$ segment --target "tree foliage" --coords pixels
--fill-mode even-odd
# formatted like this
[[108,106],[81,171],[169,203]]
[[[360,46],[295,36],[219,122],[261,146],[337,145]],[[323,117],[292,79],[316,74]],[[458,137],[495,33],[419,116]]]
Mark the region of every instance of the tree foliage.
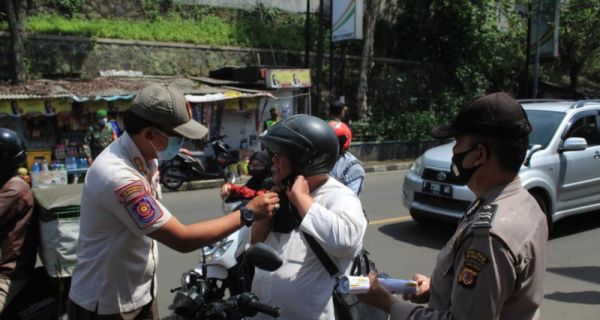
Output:
[[[403,130],[402,127],[413,126],[423,129],[417,139],[426,139],[430,127],[438,121],[444,121],[453,115],[464,103],[488,92],[502,90],[515,93],[518,83],[518,76],[524,66],[525,21],[514,12],[513,1],[433,0],[406,0],[393,7],[395,19],[393,23],[381,23],[377,31],[375,55],[420,62],[421,66],[410,68],[385,66],[377,68],[369,82],[377,83],[369,94],[372,105],[372,114],[366,125],[360,122],[358,128],[376,127],[381,123],[394,124],[400,128],[382,130],[378,138],[404,140],[416,138],[412,130]],[[359,128],[358,137],[362,134]]]
[[11,70],[10,71],[12,83],[17,84],[24,82],[26,77],[25,63],[24,59],[26,35],[25,29],[25,25],[27,17],[28,5],[27,0],[8,0],[3,1],[4,9],[7,14],[11,40],[10,49]]
[[558,64],[559,70],[562,74],[568,74],[570,81],[570,90],[574,93],[578,90],[579,77],[586,68],[595,69],[599,69],[597,56],[600,46],[600,2],[596,1],[582,0],[571,0],[567,1],[563,1],[561,7],[559,49],[559,60]]

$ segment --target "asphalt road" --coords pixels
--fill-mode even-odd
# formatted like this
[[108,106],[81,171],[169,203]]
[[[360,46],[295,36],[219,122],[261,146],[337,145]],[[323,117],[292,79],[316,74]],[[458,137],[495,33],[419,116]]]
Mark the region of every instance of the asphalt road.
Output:
[[[370,252],[380,272],[386,272],[392,277],[409,278],[416,272],[430,274],[434,266],[437,253],[453,233],[453,226],[447,225],[422,226],[414,223],[401,203],[402,183],[405,171],[392,171],[368,174],[365,187],[361,199],[370,221],[365,240],[365,246]],[[548,245],[548,258],[545,289],[545,297],[542,307],[542,318],[552,320],[572,319],[598,319],[600,309],[600,211],[560,220],[555,227],[555,232]],[[172,193],[167,193],[163,202],[183,223],[190,223],[220,215],[222,211],[217,189],[200,190]],[[159,244],[160,257],[158,273],[159,291],[159,310],[161,317],[166,317],[170,312],[167,308],[172,301],[174,295],[168,290],[179,285],[182,272],[196,265],[199,257],[197,253],[181,254]]]

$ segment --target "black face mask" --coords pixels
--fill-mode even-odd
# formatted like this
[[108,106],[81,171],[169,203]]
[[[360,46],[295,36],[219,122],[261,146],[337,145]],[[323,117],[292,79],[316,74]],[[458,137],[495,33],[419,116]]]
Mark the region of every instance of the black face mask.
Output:
[[457,184],[465,185],[481,165],[478,165],[471,168],[464,168],[462,164],[466,156],[471,152],[477,148],[477,144],[471,148],[463,152],[454,154],[452,158],[452,162],[450,170],[453,175],[455,176],[455,180]]
[[277,211],[274,217],[273,226],[272,231],[282,233],[289,233],[300,225],[301,221],[300,215],[295,207],[290,203],[285,190],[279,194],[280,200],[280,207]]
[[267,175],[268,175],[269,171],[268,169],[263,169],[259,170],[253,169],[249,169],[248,172],[252,177],[263,180]]

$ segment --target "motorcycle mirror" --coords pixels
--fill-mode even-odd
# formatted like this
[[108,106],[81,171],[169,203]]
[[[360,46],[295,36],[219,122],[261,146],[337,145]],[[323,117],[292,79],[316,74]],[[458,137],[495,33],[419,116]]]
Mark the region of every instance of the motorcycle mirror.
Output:
[[280,257],[274,249],[267,245],[263,243],[258,243],[250,247],[246,252],[246,261],[250,263],[260,269],[268,271],[275,271],[281,266],[283,262]]

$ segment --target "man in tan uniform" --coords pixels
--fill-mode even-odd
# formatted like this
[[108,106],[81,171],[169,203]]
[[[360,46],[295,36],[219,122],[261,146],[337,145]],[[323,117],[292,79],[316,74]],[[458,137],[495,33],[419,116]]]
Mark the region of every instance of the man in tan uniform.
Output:
[[539,305],[543,299],[543,282],[546,258],[546,244],[548,233],[546,218],[534,198],[522,187],[518,172],[528,147],[528,135],[531,129],[527,116],[519,103],[505,93],[494,93],[478,99],[461,110],[451,125],[434,128],[432,135],[436,138],[456,137],[456,143],[453,149],[452,172],[473,191],[477,198],[465,212],[454,235],[440,252],[431,278],[418,274],[414,276],[420,287],[416,295],[403,298],[418,303],[428,303],[428,307],[397,300],[378,284],[375,274],[370,274],[372,289],[360,299],[389,312],[392,319],[539,319]]

